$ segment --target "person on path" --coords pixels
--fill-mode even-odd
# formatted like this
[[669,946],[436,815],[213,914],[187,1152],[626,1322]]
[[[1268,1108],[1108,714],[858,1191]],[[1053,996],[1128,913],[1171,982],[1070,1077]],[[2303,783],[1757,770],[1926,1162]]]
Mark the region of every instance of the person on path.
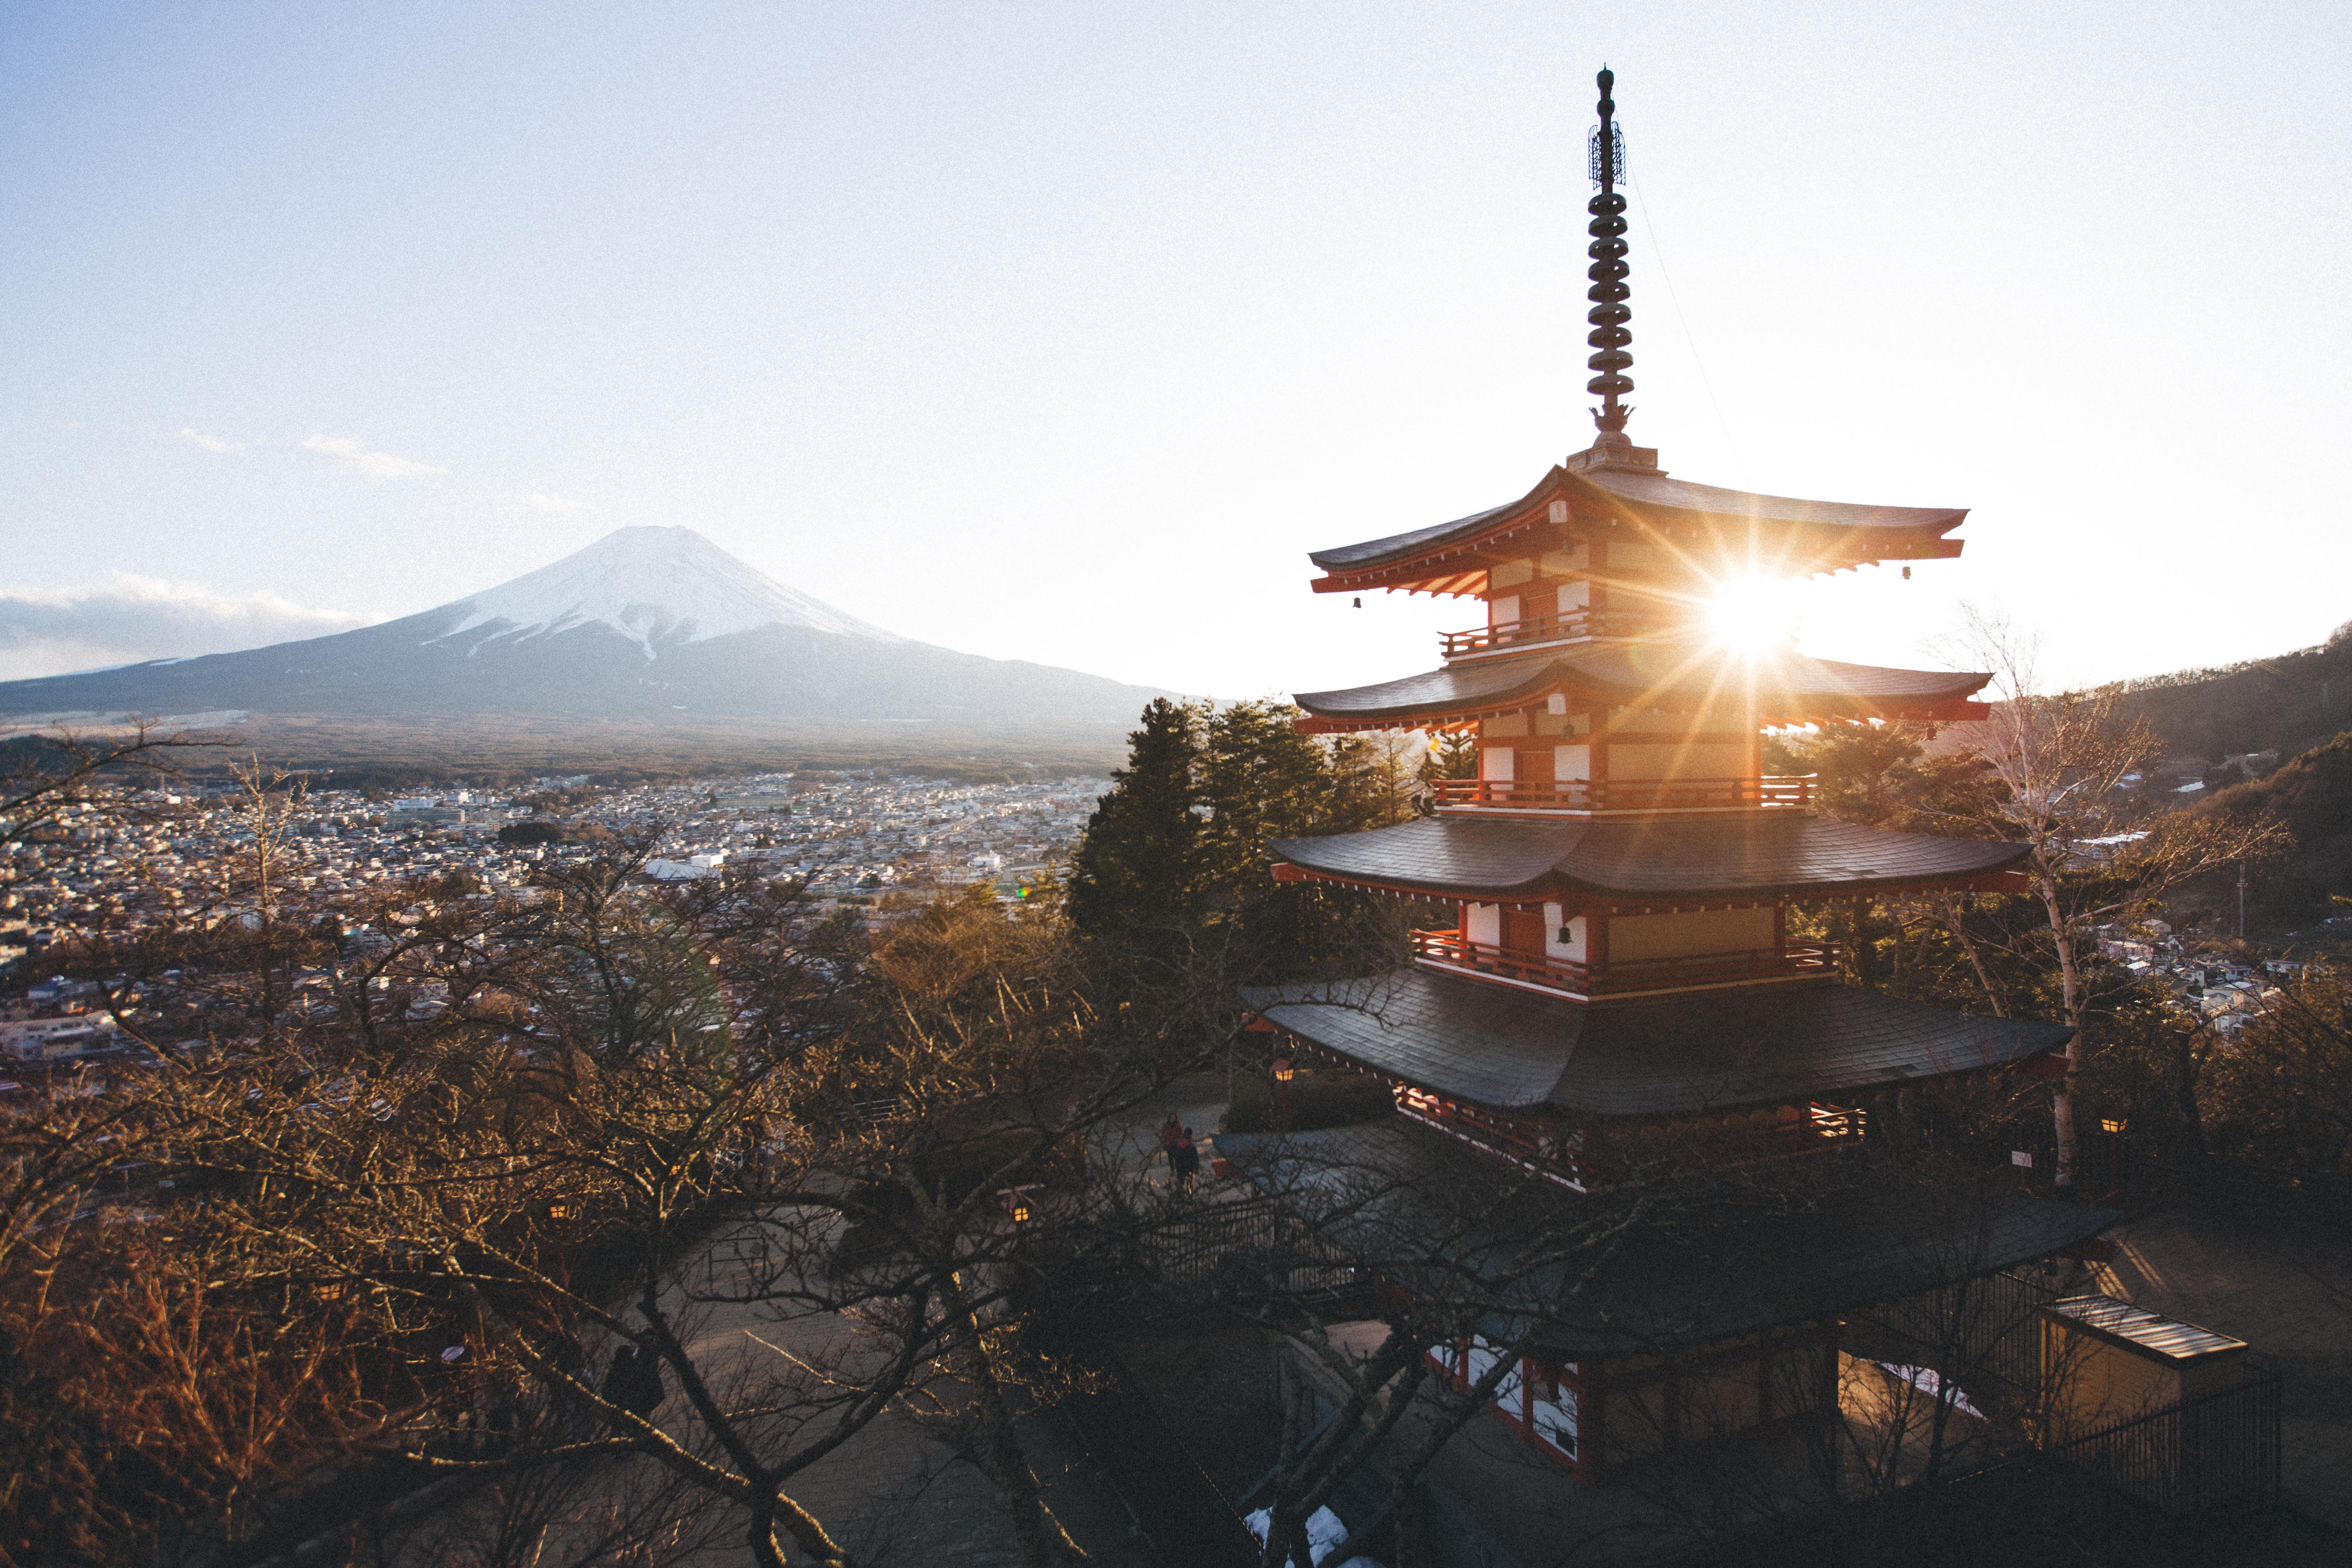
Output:
[[1196,1182],[1200,1167],[1200,1157],[1190,1128],[1180,1126],[1177,1139],[1170,1147],[1171,1186],[1178,1194],[1191,1194]]

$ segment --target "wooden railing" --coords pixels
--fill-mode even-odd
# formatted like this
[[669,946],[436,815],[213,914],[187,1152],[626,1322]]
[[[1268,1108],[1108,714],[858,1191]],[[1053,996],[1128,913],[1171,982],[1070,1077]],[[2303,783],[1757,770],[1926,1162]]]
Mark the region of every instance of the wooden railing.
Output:
[[1834,976],[1840,963],[1840,950],[1832,945],[1808,945],[1618,962],[1598,966],[1553,956],[1528,954],[1468,940],[1457,931],[1421,931],[1412,935],[1415,958],[1442,966],[1519,980],[1582,995],[1667,990],[1746,982]]
[[1478,779],[1438,781],[1433,788],[1439,807],[1492,807],[1591,812],[1678,810],[1811,805],[1815,775],[1732,778],[1608,781],[1510,781]]
[[1545,616],[1533,616],[1461,631],[1439,634],[1443,656],[1448,658],[1514,647],[1604,636],[1631,637],[1656,623],[1657,616],[1622,610],[1581,610]]

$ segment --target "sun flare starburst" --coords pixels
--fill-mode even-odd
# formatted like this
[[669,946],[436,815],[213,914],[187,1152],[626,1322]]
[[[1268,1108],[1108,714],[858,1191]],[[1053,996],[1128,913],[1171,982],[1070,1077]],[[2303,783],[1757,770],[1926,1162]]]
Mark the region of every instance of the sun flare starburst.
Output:
[[1793,614],[1790,584],[1761,574],[1745,573],[1718,579],[1705,611],[1710,639],[1718,647],[1754,655],[1787,646],[1793,638]]

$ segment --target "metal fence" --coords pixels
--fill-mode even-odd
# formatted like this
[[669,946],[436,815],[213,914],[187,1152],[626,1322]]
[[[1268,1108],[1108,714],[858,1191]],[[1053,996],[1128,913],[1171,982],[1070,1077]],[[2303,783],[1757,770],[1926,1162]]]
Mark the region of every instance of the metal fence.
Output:
[[2051,1444],[2047,1451],[2053,1456],[2173,1516],[2231,1503],[2275,1500],[2281,1489],[2281,1378],[2273,1371],[2250,1365],[2240,1386],[2108,1425]]
[[2039,1399],[2042,1380],[2039,1308],[2058,1297],[2057,1286],[2027,1273],[2004,1271],[1854,1310],[1847,1316],[1894,1333],[1916,1345],[1921,1359],[1963,1387],[1975,1387],[1990,1378],[2007,1385],[2014,1398],[2028,1405]]
[[1225,1201],[1176,1202],[1152,1219],[1144,1232],[1144,1253],[1149,1265],[1163,1278],[1177,1283],[1298,1298],[1347,1296],[1367,1288],[1359,1272],[1270,1195],[1260,1194]]

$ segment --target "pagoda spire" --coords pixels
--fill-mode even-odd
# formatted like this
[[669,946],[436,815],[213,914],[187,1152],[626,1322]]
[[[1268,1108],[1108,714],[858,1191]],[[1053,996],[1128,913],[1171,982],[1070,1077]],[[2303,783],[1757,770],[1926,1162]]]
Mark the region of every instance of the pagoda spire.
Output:
[[1589,324],[1588,344],[1596,351],[1587,363],[1595,374],[1586,390],[1603,398],[1603,405],[1592,413],[1601,433],[1594,445],[1602,447],[1628,447],[1624,426],[1632,410],[1621,405],[1619,398],[1633,390],[1633,381],[1622,373],[1632,365],[1630,320],[1625,210],[1627,201],[1616,187],[1625,177],[1623,134],[1614,121],[1613,73],[1604,66],[1597,76],[1599,123],[1589,142],[1591,179],[1601,188],[1589,200]]

